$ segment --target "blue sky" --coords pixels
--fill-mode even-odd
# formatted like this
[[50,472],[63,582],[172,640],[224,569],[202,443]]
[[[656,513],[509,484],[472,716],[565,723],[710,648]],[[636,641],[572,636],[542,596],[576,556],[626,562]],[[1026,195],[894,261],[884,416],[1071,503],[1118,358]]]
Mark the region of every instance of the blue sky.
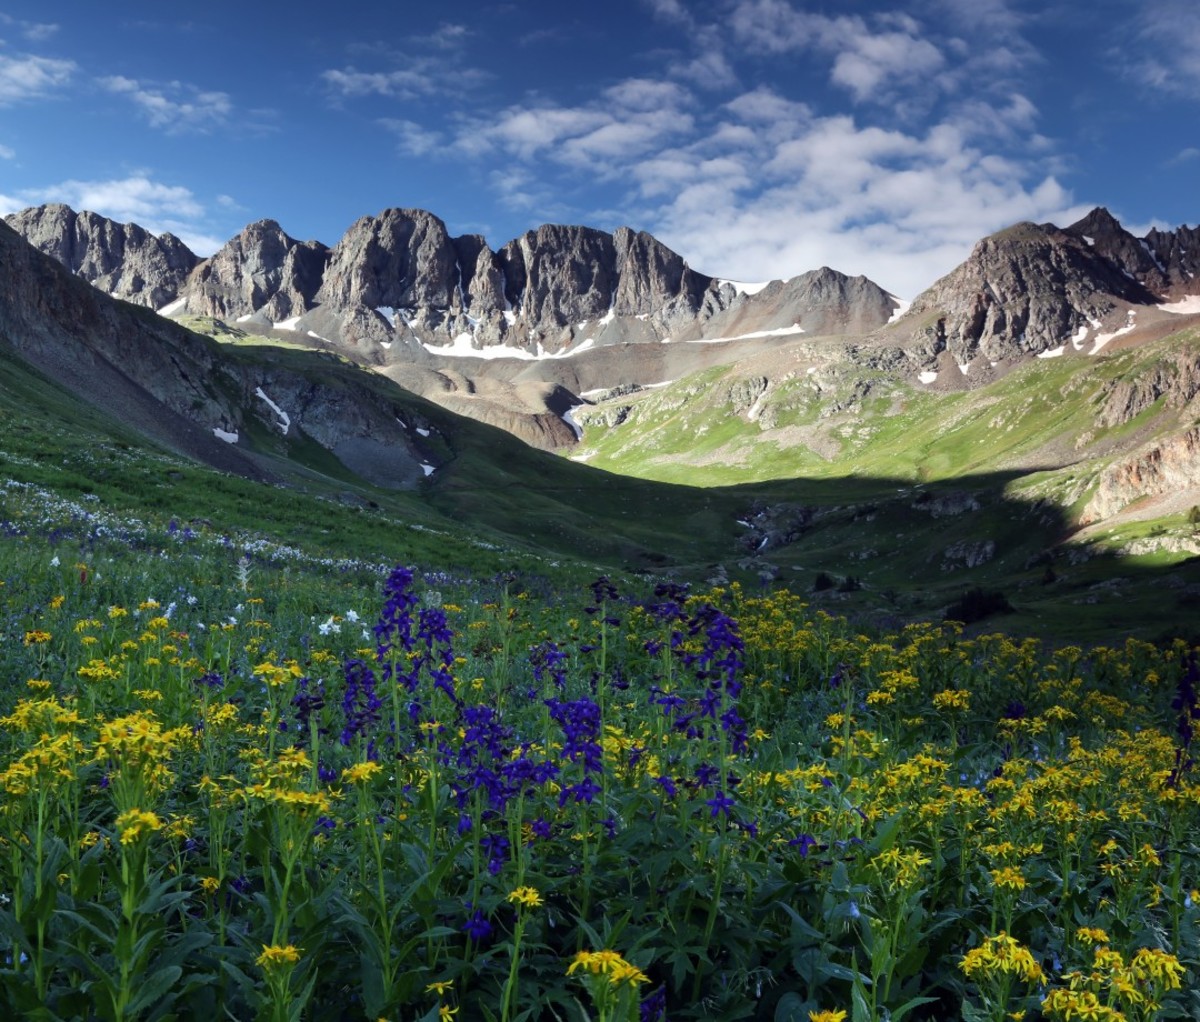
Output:
[[334,244],[354,219],[393,206],[429,209],[455,234],[482,233],[494,248],[545,221],[648,230],[704,273],[748,281],[790,276],[824,265],[870,277],[906,299],[958,263],[982,235],[1022,219],[1067,223],[1095,205],[1106,205],[1134,232],[1200,220],[1200,6],[1192,0],[944,0],[808,2],[792,0],[621,0],[586,5],[557,2],[352,3],[209,1],[178,19],[161,3],[0,2],[0,213],[54,200],[177,235],[206,255],[254,219],[273,217],[293,236]]

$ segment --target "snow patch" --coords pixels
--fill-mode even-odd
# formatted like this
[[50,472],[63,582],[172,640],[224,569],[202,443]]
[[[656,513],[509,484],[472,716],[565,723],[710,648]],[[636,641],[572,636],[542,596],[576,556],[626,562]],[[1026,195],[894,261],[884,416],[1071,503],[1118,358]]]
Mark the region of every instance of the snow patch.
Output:
[[1183,315],[1200,313],[1200,295],[1190,295],[1176,302],[1157,306],[1160,310],[1170,313]]
[[186,297],[180,297],[157,310],[157,313],[162,316],[170,316],[176,313],[186,310],[187,301]]
[[1108,343],[1115,338],[1128,333],[1132,331],[1135,327],[1136,310],[1130,308],[1127,315],[1127,322],[1125,326],[1111,333],[1103,334],[1097,334],[1093,347],[1089,354],[1096,355]]
[[390,349],[394,343],[390,341],[380,341],[380,346],[385,349]]
[[563,420],[574,432],[577,440],[582,440],[583,436],[583,429],[573,416],[573,412],[576,408],[585,407],[583,404],[573,406],[565,411],[561,416]]
[[515,313],[510,309],[504,309],[503,316],[508,325],[513,325],[517,317]]
[[1089,246],[1094,246],[1095,240],[1093,237],[1084,235],[1082,238]]
[[1151,258],[1159,271],[1165,273],[1166,271],[1157,254],[1145,239],[1139,239],[1139,244]]
[[239,435],[237,431],[229,432],[217,427],[213,429],[214,435],[219,439],[231,444],[236,444],[239,439]]
[[395,324],[396,312],[392,307],[381,306],[376,307],[374,311],[380,315],[394,328]]
[[605,314],[599,321],[600,325],[605,326],[612,322],[615,318],[614,306],[610,306],[609,310]]
[[287,413],[282,410],[279,406],[270,399],[260,386],[255,391],[256,395],[266,403],[279,418],[279,424],[282,434],[286,436],[290,427],[291,420]]
[[756,399],[753,404],[747,412],[747,417],[749,421],[754,422],[758,421],[764,406],[771,392],[772,388],[769,384],[760,395]]
[[531,353],[518,347],[506,345],[492,345],[481,348],[474,348],[472,334],[464,332],[457,335],[449,346],[433,345],[422,342],[422,346],[432,354],[453,357],[469,357],[487,359],[509,358],[532,361],[551,359],[568,358],[593,346],[594,338],[588,338],[582,343],[571,350],[555,353],[547,353],[539,343],[536,353]]
[[772,330],[758,331],[736,336],[696,339],[690,343],[704,343],[709,344],[760,338],[796,335],[805,333],[805,330],[797,325]]
[[298,316],[273,324],[273,328],[277,330],[294,331],[298,330],[298,323],[301,317]]
[[965,376],[969,374],[969,364],[960,364],[956,363],[957,367],[961,374]]
[[417,427],[416,432],[423,437],[430,437],[430,430],[421,427]]
[[435,467],[429,464],[425,463],[421,463],[420,466],[423,470],[426,477],[428,477],[434,473]]
[[900,319],[909,309],[912,303],[889,293],[887,297],[898,303],[896,308],[887,322],[889,324],[893,323]]
[[1062,356],[1065,352],[1066,344],[1038,353],[1036,357],[1040,359],[1048,359]]
[[934,371],[924,371],[919,374],[918,378],[921,383],[926,385],[931,384],[936,381],[938,377],[938,373]]
[[1081,349],[1089,331],[1089,326],[1083,325],[1078,328],[1076,333],[1071,339],[1072,346],[1076,351]]

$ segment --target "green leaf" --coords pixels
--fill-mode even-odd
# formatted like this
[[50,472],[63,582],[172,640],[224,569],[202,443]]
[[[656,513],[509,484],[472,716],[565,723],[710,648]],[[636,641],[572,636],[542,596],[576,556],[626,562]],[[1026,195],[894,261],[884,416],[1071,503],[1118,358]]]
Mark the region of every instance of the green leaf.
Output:
[[938,998],[928,997],[914,997],[891,1012],[891,1018],[892,1022],[899,1022],[912,1010],[922,1005],[937,1002]]
[[821,943],[824,939],[824,934],[813,926],[806,920],[790,905],[784,902],[776,902],[775,906],[782,909],[792,920],[792,942],[796,944],[798,936],[814,943]]
[[864,990],[859,984],[855,984],[852,989],[852,1022],[877,1022],[875,1017],[865,997]]
[[139,984],[137,994],[128,1005],[128,1012],[132,1016],[144,1009],[165,999],[170,988],[176,984],[182,975],[182,969],[177,965],[169,965],[153,972]]
[[773,1022],[808,1022],[809,1013],[817,1010],[817,1005],[810,1000],[803,999],[793,991],[788,991],[781,996],[776,1006]]

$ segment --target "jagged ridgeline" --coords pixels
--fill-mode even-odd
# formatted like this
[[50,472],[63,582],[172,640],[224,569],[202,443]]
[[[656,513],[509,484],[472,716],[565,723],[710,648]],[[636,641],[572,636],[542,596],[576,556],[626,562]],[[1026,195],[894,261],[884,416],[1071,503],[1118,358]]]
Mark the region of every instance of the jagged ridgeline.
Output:
[[[656,508],[683,501],[716,550],[752,573],[776,577],[824,571],[858,579],[858,565],[878,563],[888,589],[932,569],[953,580],[975,571],[1018,572],[1069,536],[1087,558],[1106,542],[1141,556],[1187,558],[1196,542],[1180,516],[1200,502],[1200,459],[1196,459],[1200,362],[1194,331],[1200,320],[1200,231],[1185,227],[1134,238],[1103,208],[1068,227],[1022,223],[981,240],[963,263],[907,304],[874,282],[824,267],[786,280],[744,284],[702,274],[647,233],[548,224],[494,249],[479,235],[455,237],[428,211],[393,209],[357,220],[333,247],[292,238],[274,221],[252,223],[211,257],[200,260],[175,238],[52,204],[7,217],[29,245],[6,233],[9,340],[32,363],[174,449],[239,474],[278,479],[287,464],[447,499],[464,515],[486,514],[487,488],[473,473],[486,463],[527,464],[491,433],[467,439],[463,416],[585,465],[552,459],[521,470],[569,498],[570,514],[592,514],[597,494],[632,476],[674,486],[644,500]],[[956,522],[924,514],[920,487],[951,487]],[[635,544],[643,556],[663,544],[669,514]],[[894,543],[917,509],[919,542]],[[39,252],[71,271],[55,277]],[[108,302],[100,291],[145,309]]]

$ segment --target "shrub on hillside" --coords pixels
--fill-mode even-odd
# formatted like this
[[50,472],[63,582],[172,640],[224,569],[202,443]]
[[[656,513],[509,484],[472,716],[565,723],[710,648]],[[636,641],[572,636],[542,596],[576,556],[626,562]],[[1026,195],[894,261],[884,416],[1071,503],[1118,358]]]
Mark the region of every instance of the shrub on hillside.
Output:
[[968,624],[984,619],[995,614],[1011,613],[1014,609],[1002,592],[995,590],[985,590],[979,587],[975,587],[966,591],[955,601],[947,607],[943,620],[953,620]]

